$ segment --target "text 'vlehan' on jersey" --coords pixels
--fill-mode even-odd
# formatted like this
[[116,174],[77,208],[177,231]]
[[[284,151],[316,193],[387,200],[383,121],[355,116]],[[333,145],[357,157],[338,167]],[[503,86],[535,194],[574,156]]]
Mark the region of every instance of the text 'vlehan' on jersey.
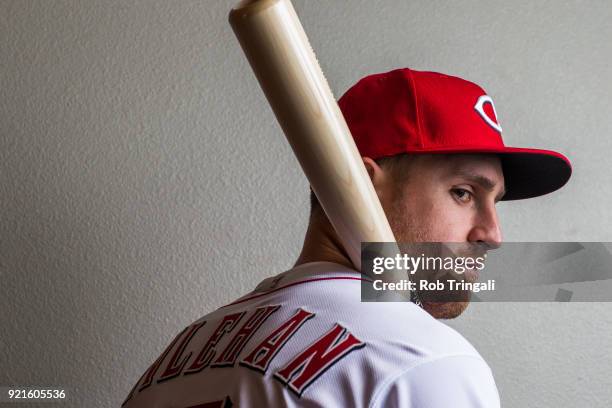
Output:
[[459,333],[435,319],[416,305],[407,302],[367,303],[360,300],[362,274],[344,266],[327,262],[313,262],[301,265],[262,282],[253,292],[199,319],[179,333],[136,383],[123,404],[123,408],[336,407],[496,408],[500,405],[498,393],[490,368],[479,354]]

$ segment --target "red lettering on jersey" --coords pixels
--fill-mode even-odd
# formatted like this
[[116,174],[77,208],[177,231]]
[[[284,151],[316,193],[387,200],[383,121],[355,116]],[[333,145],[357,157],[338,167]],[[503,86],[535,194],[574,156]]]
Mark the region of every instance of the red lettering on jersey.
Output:
[[225,349],[211,366],[212,367],[218,367],[233,366],[236,359],[248,341],[270,315],[275,312],[280,308],[280,305],[273,305],[271,306],[261,307],[256,309],[253,314],[245,323],[235,335]]
[[198,330],[205,325],[206,321],[189,326],[187,333],[184,337],[167,366],[165,370],[157,381],[158,383],[178,376],[193,353],[191,351],[181,359],[183,353],[188,344]]
[[238,363],[239,364],[259,371],[265,373],[271,360],[275,356],[291,337],[308,319],[312,318],[316,314],[300,309],[291,318],[280,326],[270,335],[251,351],[249,355]]
[[328,369],[349,353],[354,350],[365,346],[366,345],[354,336],[343,327],[336,323],[331,330],[296,357],[280,370],[275,373],[274,376],[299,396],[301,395],[308,386]]
[[224,316],[220,324],[215,330],[204,346],[191,366],[185,370],[185,374],[193,374],[201,371],[208,366],[214,357],[216,352],[215,347],[224,335],[234,329],[234,328],[246,313],[245,311]]
[[186,331],[187,331],[188,327],[180,332],[167,347],[164,351],[147,370],[141,377],[135,385],[128,395],[126,399],[122,404],[122,407],[132,397],[136,388],[140,382],[144,379],[138,391],[140,392],[147,387],[151,385],[153,377],[166,356]]

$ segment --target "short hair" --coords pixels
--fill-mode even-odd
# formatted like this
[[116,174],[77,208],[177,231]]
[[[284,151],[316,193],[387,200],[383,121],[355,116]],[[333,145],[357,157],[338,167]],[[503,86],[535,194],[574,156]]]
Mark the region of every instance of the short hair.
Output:
[[[405,181],[409,174],[408,167],[413,162],[411,154],[403,154],[384,157],[374,160],[380,167],[391,172],[392,175],[397,182]],[[311,217],[322,209],[321,205],[313,191],[310,187],[310,205],[311,203],[310,217]]]

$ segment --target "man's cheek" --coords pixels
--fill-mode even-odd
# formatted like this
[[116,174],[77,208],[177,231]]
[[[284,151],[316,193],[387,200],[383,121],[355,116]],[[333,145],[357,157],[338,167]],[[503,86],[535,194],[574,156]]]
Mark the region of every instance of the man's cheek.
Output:
[[462,220],[457,218],[453,211],[446,208],[435,207],[434,210],[427,214],[427,223],[434,242],[464,242],[466,234],[465,233]]
[[438,242],[466,242],[471,228],[471,223],[472,215],[465,207],[458,206],[456,202],[449,203],[445,200],[443,205],[434,205],[434,213],[432,217],[433,222],[432,226],[439,238]]

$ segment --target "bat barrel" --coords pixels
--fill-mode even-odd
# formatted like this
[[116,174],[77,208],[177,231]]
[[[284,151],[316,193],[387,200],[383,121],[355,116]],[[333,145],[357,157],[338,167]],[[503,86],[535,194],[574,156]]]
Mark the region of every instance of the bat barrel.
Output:
[[290,0],[252,0],[242,2],[230,12],[229,21],[276,117],[315,193],[351,260],[357,269],[361,268],[361,242],[396,242],[348,127],[324,76]]

